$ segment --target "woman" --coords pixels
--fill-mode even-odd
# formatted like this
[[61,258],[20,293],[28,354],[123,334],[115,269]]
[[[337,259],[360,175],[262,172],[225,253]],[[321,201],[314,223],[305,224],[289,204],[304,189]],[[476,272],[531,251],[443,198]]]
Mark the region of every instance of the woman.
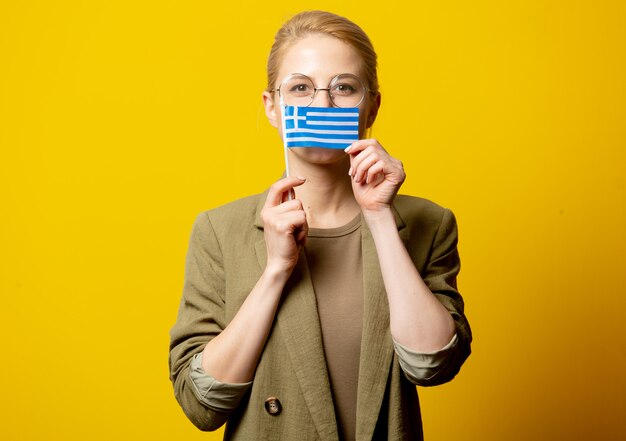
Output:
[[[471,334],[455,284],[459,266],[455,220],[450,211],[423,199],[396,195],[405,178],[401,162],[391,157],[375,139],[361,139],[345,149],[290,148],[288,176],[278,181],[265,194],[252,196],[201,214],[194,225],[186,265],[186,279],[177,323],[171,331],[170,369],[176,397],[187,415],[201,430],[213,430],[228,422],[224,438],[240,440],[282,439],[286,440],[423,439],[416,385],[436,385],[450,380],[470,353]],[[298,90],[309,90],[307,105],[324,108],[342,105],[336,76],[346,74],[365,85],[356,89],[360,136],[373,125],[380,103],[376,70],[376,55],[367,36],[353,22],[330,13],[315,11],[297,14],[278,31],[268,62],[268,89],[262,94],[267,117],[282,135],[281,106],[293,98],[284,83],[296,73],[310,78],[310,86],[298,85]]]

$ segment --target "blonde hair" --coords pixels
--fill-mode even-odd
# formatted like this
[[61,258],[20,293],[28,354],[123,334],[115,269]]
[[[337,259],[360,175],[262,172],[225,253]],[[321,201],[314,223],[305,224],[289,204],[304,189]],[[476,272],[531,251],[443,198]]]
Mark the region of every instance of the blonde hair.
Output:
[[324,11],[306,11],[296,15],[286,22],[277,32],[268,58],[267,69],[268,80],[267,91],[271,92],[275,87],[279,68],[285,52],[291,44],[312,34],[321,34],[334,37],[354,48],[360,55],[362,59],[366,84],[371,91],[378,92],[379,87],[377,73],[377,55],[369,38],[359,26],[346,18]]

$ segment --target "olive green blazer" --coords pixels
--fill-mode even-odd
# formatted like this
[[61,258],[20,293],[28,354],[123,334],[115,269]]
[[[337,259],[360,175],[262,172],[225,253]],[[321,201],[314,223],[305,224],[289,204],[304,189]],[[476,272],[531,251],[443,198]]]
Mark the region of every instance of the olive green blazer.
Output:
[[[202,430],[215,430],[226,422],[225,439],[255,441],[259,440],[338,441],[338,436],[333,403],[325,361],[315,297],[304,252],[286,286],[273,326],[257,368],[252,386],[236,410],[227,412],[205,407],[194,395],[189,374],[190,359],[229,323],[261,275],[266,262],[266,250],[260,213],[266,194],[245,198],[199,215],[193,228],[186,263],[185,283],[177,321],[171,331],[170,374],[177,400],[190,420]],[[373,239],[364,221],[362,227],[362,245],[364,288],[364,313],[358,387],[356,440],[421,440],[422,432],[419,404],[415,387],[403,373],[394,350],[389,328],[389,308]],[[454,377],[470,353],[471,332],[463,311],[463,301],[456,288],[456,279],[460,266],[457,250],[457,233],[455,219],[450,211],[424,199],[397,195],[394,206],[399,232],[418,270],[431,290],[451,313],[456,322],[459,349],[446,368],[420,384],[426,386],[444,383]],[[264,408],[268,397],[278,397],[283,409],[278,415],[272,415]]]

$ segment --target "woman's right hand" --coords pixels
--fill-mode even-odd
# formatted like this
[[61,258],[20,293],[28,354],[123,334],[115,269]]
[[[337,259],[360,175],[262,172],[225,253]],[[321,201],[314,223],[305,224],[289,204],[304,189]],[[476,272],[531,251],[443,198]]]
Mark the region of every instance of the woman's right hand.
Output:
[[[303,184],[306,179],[295,177],[287,177],[276,182],[270,187],[265,204],[260,215],[264,225],[264,233],[267,251],[267,267],[280,272],[291,272],[298,260],[299,252],[299,246],[304,245],[308,230],[306,215],[301,202],[295,198],[293,188]],[[291,193],[292,199],[288,198]]]
[[252,381],[262,352],[272,326],[285,284],[298,260],[299,246],[304,244],[308,230],[305,213],[301,202],[295,199],[289,200],[289,195],[295,196],[292,188],[304,184],[304,179],[294,178],[284,178],[274,184],[270,189],[261,213],[267,252],[267,267],[229,324],[218,334],[205,345],[203,356],[202,367],[205,372],[223,383],[246,383]]

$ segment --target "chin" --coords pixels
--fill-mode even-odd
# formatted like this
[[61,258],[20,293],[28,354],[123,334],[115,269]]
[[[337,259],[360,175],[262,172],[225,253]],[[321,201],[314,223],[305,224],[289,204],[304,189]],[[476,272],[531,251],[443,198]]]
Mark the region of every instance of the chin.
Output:
[[348,160],[348,155],[343,150],[312,147],[296,147],[290,149],[297,157],[310,163],[319,164],[329,164],[344,160]]

